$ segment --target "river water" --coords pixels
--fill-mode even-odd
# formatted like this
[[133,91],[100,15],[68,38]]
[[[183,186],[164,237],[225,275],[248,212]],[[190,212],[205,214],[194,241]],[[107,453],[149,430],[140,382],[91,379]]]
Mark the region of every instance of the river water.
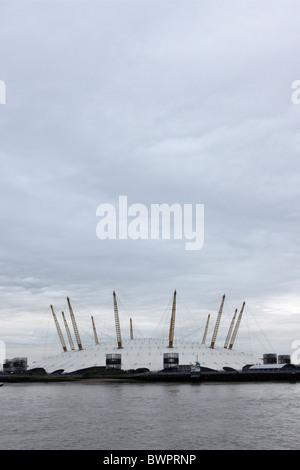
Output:
[[35,450],[190,450],[214,449],[239,450],[299,449],[300,413],[300,384],[280,383],[221,383],[208,384],[164,383],[102,383],[6,384],[0,388],[1,406],[1,430],[0,449]]

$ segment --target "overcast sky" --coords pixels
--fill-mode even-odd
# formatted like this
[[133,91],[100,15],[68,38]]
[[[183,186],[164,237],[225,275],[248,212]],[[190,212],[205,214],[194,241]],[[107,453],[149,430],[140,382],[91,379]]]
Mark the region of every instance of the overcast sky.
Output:
[[[225,292],[224,318],[216,345],[222,345],[233,311],[246,301],[245,314],[235,348],[262,348],[262,352],[292,353],[292,343],[300,338],[299,251],[299,195],[300,106],[292,102],[292,83],[300,78],[299,55],[300,4],[296,2],[178,1],[11,1],[0,1],[0,79],[6,84],[6,104],[0,104],[1,271],[0,336],[10,355],[28,354],[22,348],[44,344],[44,336],[54,334],[58,342],[49,306],[54,305],[57,315],[67,308],[66,297],[70,297],[80,331],[92,334],[89,319],[94,314],[99,337],[103,341],[113,329],[112,290],[116,290],[122,327],[127,335],[128,318],[132,315],[137,335],[153,334],[162,321],[168,323],[173,291],[177,289],[177,337],[191,319],[200,325],[193,330],[201,340],[207,315],[211,313],[213,326],[222,297]],[[117,207],[119,195],[126,195],[129,204],[205,204],[204,247],[197,251],[187,251],[182,240],[99,240],[96,235],[98,204],[110,203]],[[260,345],[258,335],[267,341]]]

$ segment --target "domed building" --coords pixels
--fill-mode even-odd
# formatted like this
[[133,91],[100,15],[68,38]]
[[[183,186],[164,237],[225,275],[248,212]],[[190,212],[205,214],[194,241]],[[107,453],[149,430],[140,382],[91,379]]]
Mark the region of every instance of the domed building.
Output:
[[206,345],[206,340],[210,315],[208,317],[202,341],[174,340],[176,305],[176,290],[173,296],[173,300],[168,339],[155,338],[137,339],[133,337],[132,324],[130,320],[130,339],[122,340],[116,295],[113,291],[114,310],[116,333],[116,341],[108,341],[99,343],[93,317],[92,322],[95,344],[83,348],[75,318],[69,298],[67,299],[77,347],[75,348],[71,337],[69,327],[63,314],[63,318],[71,349],[67,350],[66,344],[52,305],[51,307],[53,316],[63,351],[59,354],[42,360],[34,367],[41,367],[48,373],[59,371],[65,373],[70,373],[96,367],[104,367],[108,369],[136,370],[142,368],[151,371],[158,371],[168,368],[186,369],[196,362],[200,362],[202,368],[214,370],[222,370],[226,368],[240,370],[246,365],[260,363],[259,359],[251,355],[236,351],[233,347],[241,320],[245,304],[244,302],[237,318],[237,310],[236,309],[230,325],[224,346],[219,348],[215,346],[225,299],[224,295],[220,306],[210,343]]

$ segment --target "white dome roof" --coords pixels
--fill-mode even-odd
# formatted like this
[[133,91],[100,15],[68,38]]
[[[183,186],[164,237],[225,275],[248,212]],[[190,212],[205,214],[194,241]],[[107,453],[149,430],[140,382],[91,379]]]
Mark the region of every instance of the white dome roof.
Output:
[[85,349],[78,351],[63,352],[57,355],[41,360],[34,364],[34,367],[41,367],[45,369],[48,374],[61,369],[66,373],[97,366],[106,366],[106,354],[121,354],[121,369],[126,370],[142,368],[146,368],[152,371],[163,370],[163,357],[164,353],[179,353],[179,366],[193,364],[198,360],[202,366],[216,370],[221,370],[225,367],[230,367],[239,370],[246,364],[255,364],[261,361],[254,356],[223,348],[212,348],[197,341],[175,340],[173,348],[168,348],[168,342],[164,339],[148,339],[136,339],[123,341],[122,348],[118,348],[116,342],[105,342],[97,345],[86,347]]

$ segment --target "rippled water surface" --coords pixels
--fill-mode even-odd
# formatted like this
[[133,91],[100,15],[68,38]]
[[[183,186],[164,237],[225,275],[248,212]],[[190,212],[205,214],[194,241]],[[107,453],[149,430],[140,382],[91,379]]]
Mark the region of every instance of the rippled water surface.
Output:
[[0,449],[25,449],[29,450],[48,449],[141,450],[163,450],[240,449],[299,449],[300,411],[300,384],[263,383],[253,384],[180,384],[90,383],[55,384],[5,384],[0,388],[1,404],[1,430]]

